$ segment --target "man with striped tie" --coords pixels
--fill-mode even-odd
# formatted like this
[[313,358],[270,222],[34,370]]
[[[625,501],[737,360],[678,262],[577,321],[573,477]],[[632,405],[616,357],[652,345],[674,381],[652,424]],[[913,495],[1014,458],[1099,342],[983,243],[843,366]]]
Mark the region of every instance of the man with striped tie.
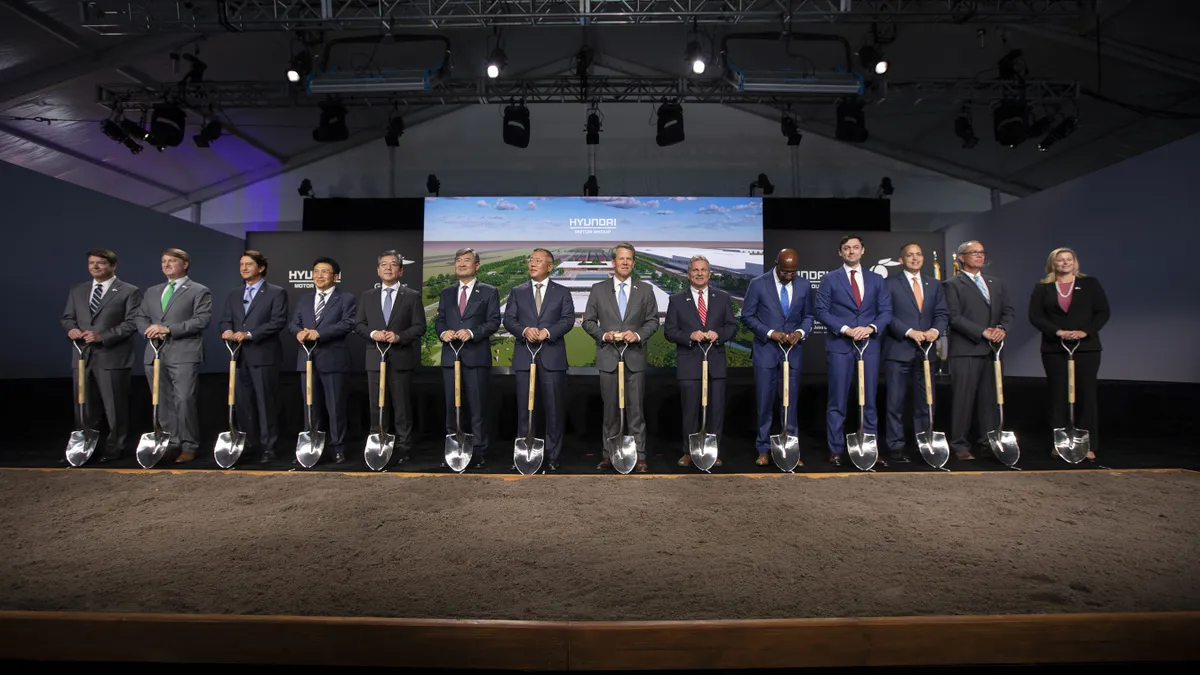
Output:
[[[115,275],[118,259],[115,253],[106,249],[93,249],[87,253],[88,268],[93,280],[72,287],[60,322],[69,339],[85,345],[87,392],[85,410],[87,428],[97,429],[102,408],[110,430],[100,462],[118,460],[127,442],[129,420],[130,370],[134,362],[133,341],[129,339],[137,330],[136,317],[142,294],[138,287],[118,279]],[[77,369],[72,368],[73,383],[77,391]]]

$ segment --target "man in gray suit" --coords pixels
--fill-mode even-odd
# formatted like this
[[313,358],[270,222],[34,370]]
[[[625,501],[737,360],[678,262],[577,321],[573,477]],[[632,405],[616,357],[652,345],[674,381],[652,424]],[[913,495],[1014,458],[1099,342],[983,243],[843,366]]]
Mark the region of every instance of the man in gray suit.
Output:
[[[642,408],[644,372],[647,363],[646,354],[648,340],[659,327],[658,310],[653,288],[646,282],[632,280],[635,251],[630,243],[620,243],[613,249],[614,278],[592,285],[582,324],[583,328],[597,342],[596,365],[599,371],[603,404],[603,434],[605,440],[621,434],[617,374],[620,350],[625,345],[625,408],[628,434],[634,436],[637,449],[636,473],[646,473],[645,426]],[[597,468],[602,470],[613,468],[606,442],[602,461]]]
[[[161,268],[168,281],[151,287],[145,292],[138,318],[138,327],[149,340],[163,340],[160,350],[162,373],[160,378],[159,407],[163,427],[180,445],[182,451],[176,462],[186,462],[194,458],[199,445],[199,430],[197,404],[198,378],[199,368],[204,359],[202,337],[211,320],[212,304],[210,289],[189,279],[190,256],[179,248],[169,248],[161,255]],[[150,375],[155,352],[148,343],[144,353],[144,362]],[[152,376],[147,381],[153,386]]]
[[[100,462],[117,460],[126,446],[129,423],[130,370],[134,361],[132,336],[137,330],[136,318],[142,295],[138,287],[120,280],[115,276],[118,259],[115,253],[106,249],[93,249],[87,253],[88,267],[93,281],[78,284],[70,290],[61,322],[69,340],[85,342],[87,390],[85,410],[87,428],[95,429],[99,425],[102,406],[110,430]],[[72,368],[73,384],[78,389],[78,370]]]

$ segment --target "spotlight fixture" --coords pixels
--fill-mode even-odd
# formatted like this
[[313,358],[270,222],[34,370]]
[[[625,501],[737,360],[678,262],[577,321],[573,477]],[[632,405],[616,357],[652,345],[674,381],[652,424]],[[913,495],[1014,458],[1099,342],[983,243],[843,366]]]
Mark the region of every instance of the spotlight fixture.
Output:
[[1005,100],[993,111],[993,128],[995,141],[1003,146],[1012,148],[1018,146],[1024,142],[1028,136],[1029,118],[1028,105],[1023,101]]
[[221,135],[223,129],[220,121],[216,119],[210,119],[202,128],[199,134],[193,135],[193,140],[196,146],[200,148],[209,148],[212,142],[216,141]]
[[128,119],[121,119],[119,124],[120,128],[128,137],[141,141],[145,141],[149,140],[150,134],[145,130],[144,125]]
[[405,128],[403,119],[399,116],[390,118],[385,133],[384,138],[386,146],[391,147],[397,147],[399,144],[399,138],[404,134]]
[[704,73],[706,69],[706,59],[699,41],[693,40],[687,44],[685,57],[685,61],[690,62],[691,71],[695,74],[699,75]]
[[499,46],[492,50],[487,62],[486,70],[488,78],[497,78],[502,70],[507,66],[507,58],[505,53]]
[[1038,145],[1039,151],[1044,152],[1059,141],[1064,139],[1072,134],[1078,126],[1078,119],[1075,117],[1066,117],[1053,128],[1050,132]]
[[685,138],[682,108],[678,102],[664,102],[657,111],[657,127],[656,142],[658,146],[663,147],[672,145],[682,142]]
[[349,135],[346,119],[347,110],[341,103],[334,100],[327,100],[320,103],[321,114],[318,128],[312,132],[313,140],[319,142],[335,142],[347,140]]
[[599,196],[599,188],[597,179],[595,175],[590,175],[583,186],[584,196],[589,197],[595,197]]
[[585,79],[588,77],[588,72],[594,60],[595,53],[589,46],[583,45],[574,57],[575,72],[576,78]]
[[522,103],[515,102],[505,107],[503,115],[503,140],[505,144],[520,148],[527,148],[530,141],[530,114],[528,108]]
[[316,197],[315,195],[311,181],[305,177],[302,181],[298,189],[298,194],[303,197],[308,198]]
[[875,45],[871,44],[867,44],[860,48],[859,55],[863,68],[878,75],[882,75],[886,73],[888,69],[888,62],[884,56],[882,49]]
[[440,197],[440,182],[435,174],[429,174],[427,178],[426,187],[429,193]]
[[837,116],[835,136],[838,140],[859,143],[865,142],[869,137],[869,133],[866,127],[863,105],[860,99],[844,99],[838,103],[836,111]]
[[882,199],[889,199],[894,193],[894,188],[891,178],[884,176],[882,179],[877,192],[877,198]]
[[602,122],[601,117],[597,108],[590,108],[588,114],[586,124],[585,139],[587,145],[599,145],[599,135],[602,130]]
[[311,54],[307,49],[294,56],[291,60],[289,68],[287,72],[287,79],[293,83],[299,83],[311,73],[313,64],[313,59]]
[[954,128],[955,135],[962,141],[962,148],[967,149],[973,148],[978,144],[979,140],[974,132],[970,109],[968,106],[964,106],[959,116],[956,118]]
[[765,173],[760,173],[754,182],[750,183],[749,188],[749,196],[753,197],[755,189],[760,189],[763,196],[774,194],[775,187],[769,180]]
[[176,147],[183,143],[186,125],[186,114],[183,109],[173,103],[166,102],[155,105],[152,113],[148,139],[160,152],[166,147]]
[[782,135],[786,137],[788,146],[798,146],[802,139],[802,133],[799,131],[797,121],[790,115],[786,115],[782,118],[781,125],[781,129]]
[[119,124],[111,119],[103,121],[101,127],[103,133],[111,139],[124,145],[131,153],[136,155],[142,151],[143,147],[132,138],[130,136],[123,127],[123,124]]

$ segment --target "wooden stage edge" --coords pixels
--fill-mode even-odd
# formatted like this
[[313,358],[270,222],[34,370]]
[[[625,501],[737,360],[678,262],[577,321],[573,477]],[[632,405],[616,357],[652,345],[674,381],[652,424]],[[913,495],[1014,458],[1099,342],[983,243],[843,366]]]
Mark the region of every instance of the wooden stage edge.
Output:
[[327,617],[2,611],[0,617],[0,659],[52,661],[249,664],[558,670],[733,669],[804,667],[1193,661],[1200,658],[1200,612],[898,617],[724,621],[618,622],[489,621]]

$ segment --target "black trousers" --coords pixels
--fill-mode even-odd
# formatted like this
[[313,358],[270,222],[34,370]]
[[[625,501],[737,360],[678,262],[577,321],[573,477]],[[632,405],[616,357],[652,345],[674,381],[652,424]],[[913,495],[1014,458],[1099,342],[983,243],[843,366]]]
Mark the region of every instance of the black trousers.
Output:
[[235,413],[239,429],[247,433],[247,449],[256,450],[263,453],[274,453],[277,444],[279,433],[279,402],[278,397],[280,374],[279,365],[257,366],[248,365],[239,362],[237,371]]
[[987,432],[996,429],[999,419],[995,388],[994,361],[993,356],[964,356],[949,358],[949,369],[952,387],[951,430],[949,444],[951,451],[971,450],[973,443],[976,448],[989,448]]
[[[1092,452],[1098,448],[1098,431],[1097,378],[1102,351],[1085,352],[1077,351],[1074,356],[1075,368],[1076,401],[1075,406],[1075,428],[1089,431]],[[1069,420],[1068,395],[1068,357],[1065,351],[1058,353],[1042,353],[1042,359],[1048,382],[1052,428],[1065,428]]]
[[[412,447],[412,437],[413,417],[411,399],[413,370],[400,371],[390,367],[387,371],[387,383],[382,414],[383,428],[396,436],[394,447],[395,456],[399,458],[408,457]],[[379,397],[380,373],[377,365],[367,370],[368,380],[368,411],[370,423],[370,433],[380,433],[380,418]]]
[[[89,362],[86,369],[87,389],[84,415],[87,427],[98,431],[102,416],[107,420],[109,431],[103,455],[111,459],[119,458],[128,445],[129,423],[130,368],[106,369]],[[78,369],[72,368],[72,400],[77,411]]]

